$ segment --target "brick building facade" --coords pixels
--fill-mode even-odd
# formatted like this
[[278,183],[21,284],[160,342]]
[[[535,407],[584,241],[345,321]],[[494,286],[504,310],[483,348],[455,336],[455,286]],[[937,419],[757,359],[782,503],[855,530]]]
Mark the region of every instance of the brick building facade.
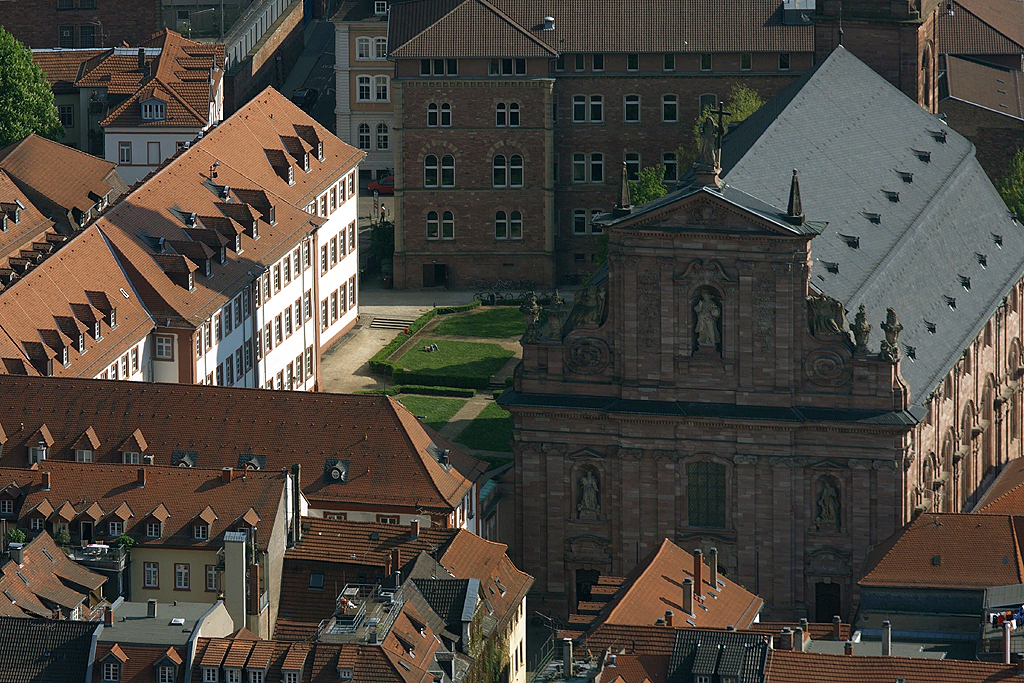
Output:
[[576,295],[575,305],[552,305],[525,334],[523,362],[502,402],[514,415],[519,566],[537,576],[536,595],[550,610],[573,606],[584,588],[602,575],[622,576],[666,537],[686,548],[718,549],[719,565],[728,576],[764,598],[773,618],[849,616],[857,600],[856,580],[869,550],[921,512],[970,509],[1005,462],[1021,456],[1020,341],[1024,328],[1020,310],[1023,234],[974,158],[972,145],[894,89],[845,49],[837,50],[734,131],[722,151],[725,185],[719,188],[705,179],[637,209],[622,208],[598,221],[609,233],[609,269]]
[[[388,38],[389,58],[395,61],[393,88],[396,195],[395,287],[472,286],[475,279],[528,279],[545,288],[592,271],[600,229],[591,224],[591,216],[616,200],[620,167],[626,163],[632,176],[644,166],[667,165],[666,182],[673,183],[687,159],[680,159],[676,148],[692,140],[692,126],[702,108],[725,98],[734,85],[744,83],[770,98],[813,62],[813,29],[806,19],[788,17],[777,2],[758,0],[706,8],[685,7],[675,2],[639,3],[607,13],[584,3],[563,2],[554,10],[540,2],[501,2],[491,5],[470,0],[454,5],[433,0],[416,0],[392,6]],[[727,36],[715,28],[725,15],[737,23]]]
[[0,5],[0,25],[29,48],[102,48],[125,44],[136,45],[142,44],[163,27],[160,0],[46,0],[21,0]]

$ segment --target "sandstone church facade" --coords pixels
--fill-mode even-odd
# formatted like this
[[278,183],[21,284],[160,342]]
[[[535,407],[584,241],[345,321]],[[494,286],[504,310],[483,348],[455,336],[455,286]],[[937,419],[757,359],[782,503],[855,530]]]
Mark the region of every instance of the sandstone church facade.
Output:
[[860,570],[869,550],[924,510],[968,510],[1002,464],[1021,455],[1020,345],[1024,235],[975,160],[971,145],[840,47],[728,136],[715,158],[724,170],[708,168],[685,187],[641,207],[620,206],[601,220],[609,235],[608,266],[569,303],[556,301],[541,311],[527,309],[522,363],[502,403],[513,413],[518,530],[516,564],[537,577],[534,592],[542,610],[571,611],[600,575],[623,575],[666,537],[688,549],[717,547],[720,567],[735,581],[764,598],[771,617],[851,618]]

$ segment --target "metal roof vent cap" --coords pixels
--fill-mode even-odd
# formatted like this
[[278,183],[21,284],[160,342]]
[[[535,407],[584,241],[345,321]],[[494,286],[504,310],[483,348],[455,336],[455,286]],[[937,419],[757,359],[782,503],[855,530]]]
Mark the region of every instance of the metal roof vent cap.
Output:
[[555,27],[554,24],[555,21],[553,17],[549,16],[545,16],[543,19],[543,31],[553,31]]

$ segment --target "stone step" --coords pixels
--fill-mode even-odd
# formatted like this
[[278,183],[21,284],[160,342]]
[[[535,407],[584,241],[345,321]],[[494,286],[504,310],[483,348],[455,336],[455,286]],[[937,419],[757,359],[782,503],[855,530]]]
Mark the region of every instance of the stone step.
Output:
[[415,319],[403,319],[381,318],[374,318],[370,324],[370,328],[383,329],[394,329],[401,330],[412,325],[415,321]]

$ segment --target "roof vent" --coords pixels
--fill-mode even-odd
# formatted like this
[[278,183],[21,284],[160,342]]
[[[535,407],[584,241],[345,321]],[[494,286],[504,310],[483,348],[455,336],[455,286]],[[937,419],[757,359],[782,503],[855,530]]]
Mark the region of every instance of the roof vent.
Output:
[[975,252],[975,256],[979,264],[983,269],[987,267],[987,258],[984,254]]
[[861,214],[873,224],[880,224],[881,220],[881,216],[879,213],[867,212],[861,212]]
[[859,237],[855,236],[839,234],[840,238],[846,242],[847,246],[853,249],[859,249]]
[[936,334],[936,324],[925,319],[923,321],[927,331],[931,334]]
[[943,295],[945,302],[951,310],[956,310],[956,302],[955,298],[947,295]]
[[936,131],[928,130],[929,134],[938,142],[945,143],[947,138],[947,134],[945,130],[940,130]]
[[883,189],[882,191],[886,196],[890,202],[897,203],[900,201],[899,193],[894,191],[886,190]]
[[909,184],[913,182],[913,173],[904,171],[897,171],[896,172],[904,182]]
[[997,247],[1002,248],[1003,244],[1003,239],[1002,235],[991,233],[992,238],[994,243]]
[[545,16],[543,19],[543,31],[553,31],[555,27],[554,24],[555,21],[553,17],[549,16]]
[[930,151],[913,149],[913,153],[923,162],[930,163],[931,155]]
[[914,347],[909,345],[905,345],[905,349],[907,357],[912,361],[916,361],[916,347]]
[[969,277],[958,274],[957,277],[961,285],[966,291],[970,291],[971,287],[971,282]]
[[934,555],[932,558],[931,562],[933,566],[940,566],[941,564],[941,556],[939,555]]
[[839,263],[835,262],[822,261],[822,263],[825,267],[827,271],[833,274],[839,274]]

